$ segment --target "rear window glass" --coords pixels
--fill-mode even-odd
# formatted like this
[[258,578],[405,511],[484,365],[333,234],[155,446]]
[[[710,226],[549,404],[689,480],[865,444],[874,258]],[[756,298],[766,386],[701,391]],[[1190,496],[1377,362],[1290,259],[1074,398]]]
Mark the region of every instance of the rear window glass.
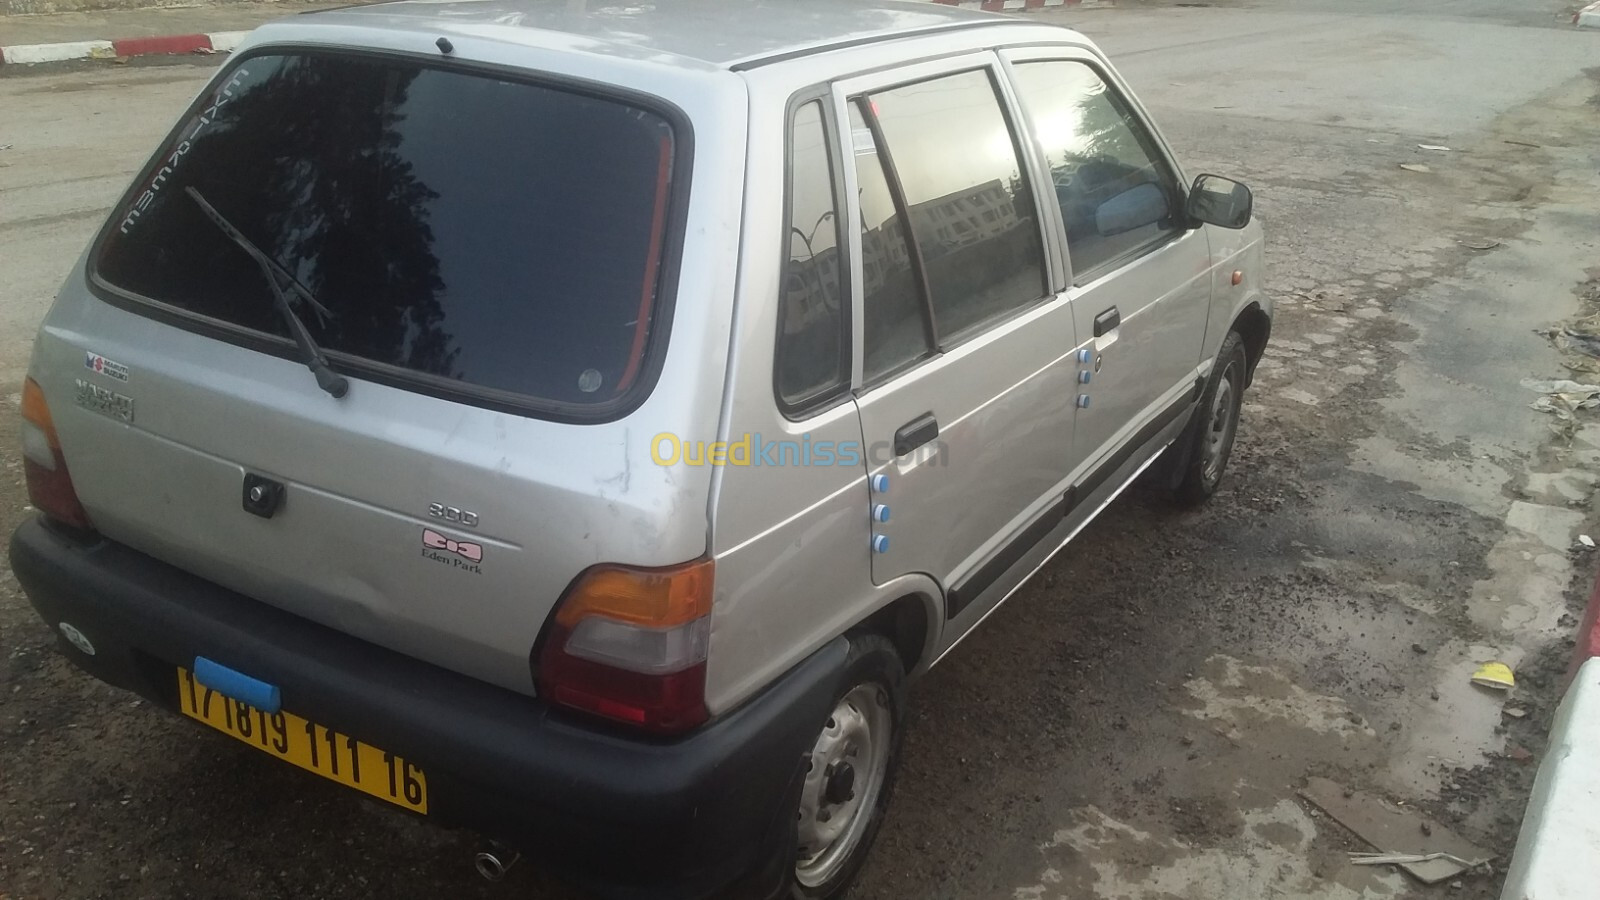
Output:
[[290,303],[324,350],[431,378],[563,404],[595,405],[616,401],[643,377],[661,307],[658,299],[675,149],[673,129],[661,115],[614,100],[551,87],[373,57],[308,52],[247,58],[202,101],[111,221],[95,264],[99,280],[118,291],[265,334],[289,337],[262,269],[204,214],[187,189],[192,188],[322,303],[327,316],[290,290]]

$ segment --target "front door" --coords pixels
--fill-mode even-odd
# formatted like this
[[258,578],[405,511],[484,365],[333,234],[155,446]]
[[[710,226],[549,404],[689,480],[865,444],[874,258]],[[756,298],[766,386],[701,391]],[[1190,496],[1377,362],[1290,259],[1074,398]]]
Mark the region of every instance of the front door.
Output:
[[842,84],[835,95],[850,123],[853,167],[847,165],[857,263],[861,388],[857,395],[875,509],[872,575],[878,584],[912,572],[927,573],[947,587],[970,579],[1053,508],[1058,521],[1073,426],[1076,370],[1073,308],[1055,283],[1064,274],[1051,264],[1024,150],[998,88],[997,58],[987,52]]
[[1046,50],[1008,52],[1013,83],[1050,176],[1065,231],[1073,278],[1072,302],[1079,339],[1087,342],[1091,367],[1076,421],[1073,460],[1089,482],[1118,468],[1127,456],[1184,410],[1194,393],[1207,322],[1210,294],[1210,250],[1204,229],[1190,227],[1183,212],[1184,193],[1177,168],[1133,104],[1092,57],[1065,59]]

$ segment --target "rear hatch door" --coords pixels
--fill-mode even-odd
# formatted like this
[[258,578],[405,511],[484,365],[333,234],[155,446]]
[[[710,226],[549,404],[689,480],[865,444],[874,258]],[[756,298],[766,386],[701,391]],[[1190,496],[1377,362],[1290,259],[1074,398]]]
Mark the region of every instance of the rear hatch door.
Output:
[[[109,536],[247,594],[360,637],[523,692],[532,692],[528,655],[551,608],[574,577],[595,561],[670,564],[704,553],[705,515],[678,531],[650,524],[685,509],[664,473],[632,472],[644,437],[630,444],[628,431],[652,427],[628,418],[650,394],[663,346],[674,264],[666,245],[685,208],[674,120],[644,100],[370,54],[267,50],[238,61],[202,97],[116,212],[90,254],[82,303],[60,302],[40,342],[39,361],[76,488],[95,525]],[[275,269],[289,309],[351,388],[339,398],[318,386],[260,261],[202,208],[207,204]]]

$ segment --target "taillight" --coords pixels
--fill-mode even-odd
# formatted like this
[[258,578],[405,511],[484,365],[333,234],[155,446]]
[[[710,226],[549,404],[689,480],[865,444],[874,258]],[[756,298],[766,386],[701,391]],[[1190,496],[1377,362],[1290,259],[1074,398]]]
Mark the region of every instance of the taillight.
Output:
[[42,390],[36,381],[29,377],[24,384],[22,403],[22,439],[25,477],[31,504],[48,516],[76,528],[89,530],[92,526],[79,500],[67,469],[53,421]]
[[704,559],[672,567],[646,569],[601,564],[584,572],[563,597],[539,657],[536,676],[540,693],[546,700],[661,734],[681,733],[707,720],[704,695],[714,564]]

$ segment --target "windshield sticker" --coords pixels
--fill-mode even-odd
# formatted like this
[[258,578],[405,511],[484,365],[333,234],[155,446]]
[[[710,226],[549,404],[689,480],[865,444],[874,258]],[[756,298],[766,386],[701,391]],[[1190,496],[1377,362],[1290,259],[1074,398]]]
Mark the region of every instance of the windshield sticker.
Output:
[[86,368],[94,372],[125,383],[129,381],[129,370],[127,366],[91,352],[86,352],[85,363]]
[[476,574],[481,574],[480,565],[484,555],[481,544],[471,542],[457,541],[430,529],[423,528],[421,556],[437,562],[451,565],[456,568]]
[[133,423],[133,398],[106,389],[82,379],[76,379],[75,401],[78,406],[126,423]]
[[150,182],[130,206],[119,227],[119,233],[126,234],[162,189],[167,181],[176,171],[179,164],[192,148],[194,142],[206,128],[213,123],[222,107],[233,100],[236,90],[249,73],[246,68],[240,67],[226,84],[213,95],[212,101],[194,121],[193,125],[185,135],[180,136],[163,164],[152,177]]

